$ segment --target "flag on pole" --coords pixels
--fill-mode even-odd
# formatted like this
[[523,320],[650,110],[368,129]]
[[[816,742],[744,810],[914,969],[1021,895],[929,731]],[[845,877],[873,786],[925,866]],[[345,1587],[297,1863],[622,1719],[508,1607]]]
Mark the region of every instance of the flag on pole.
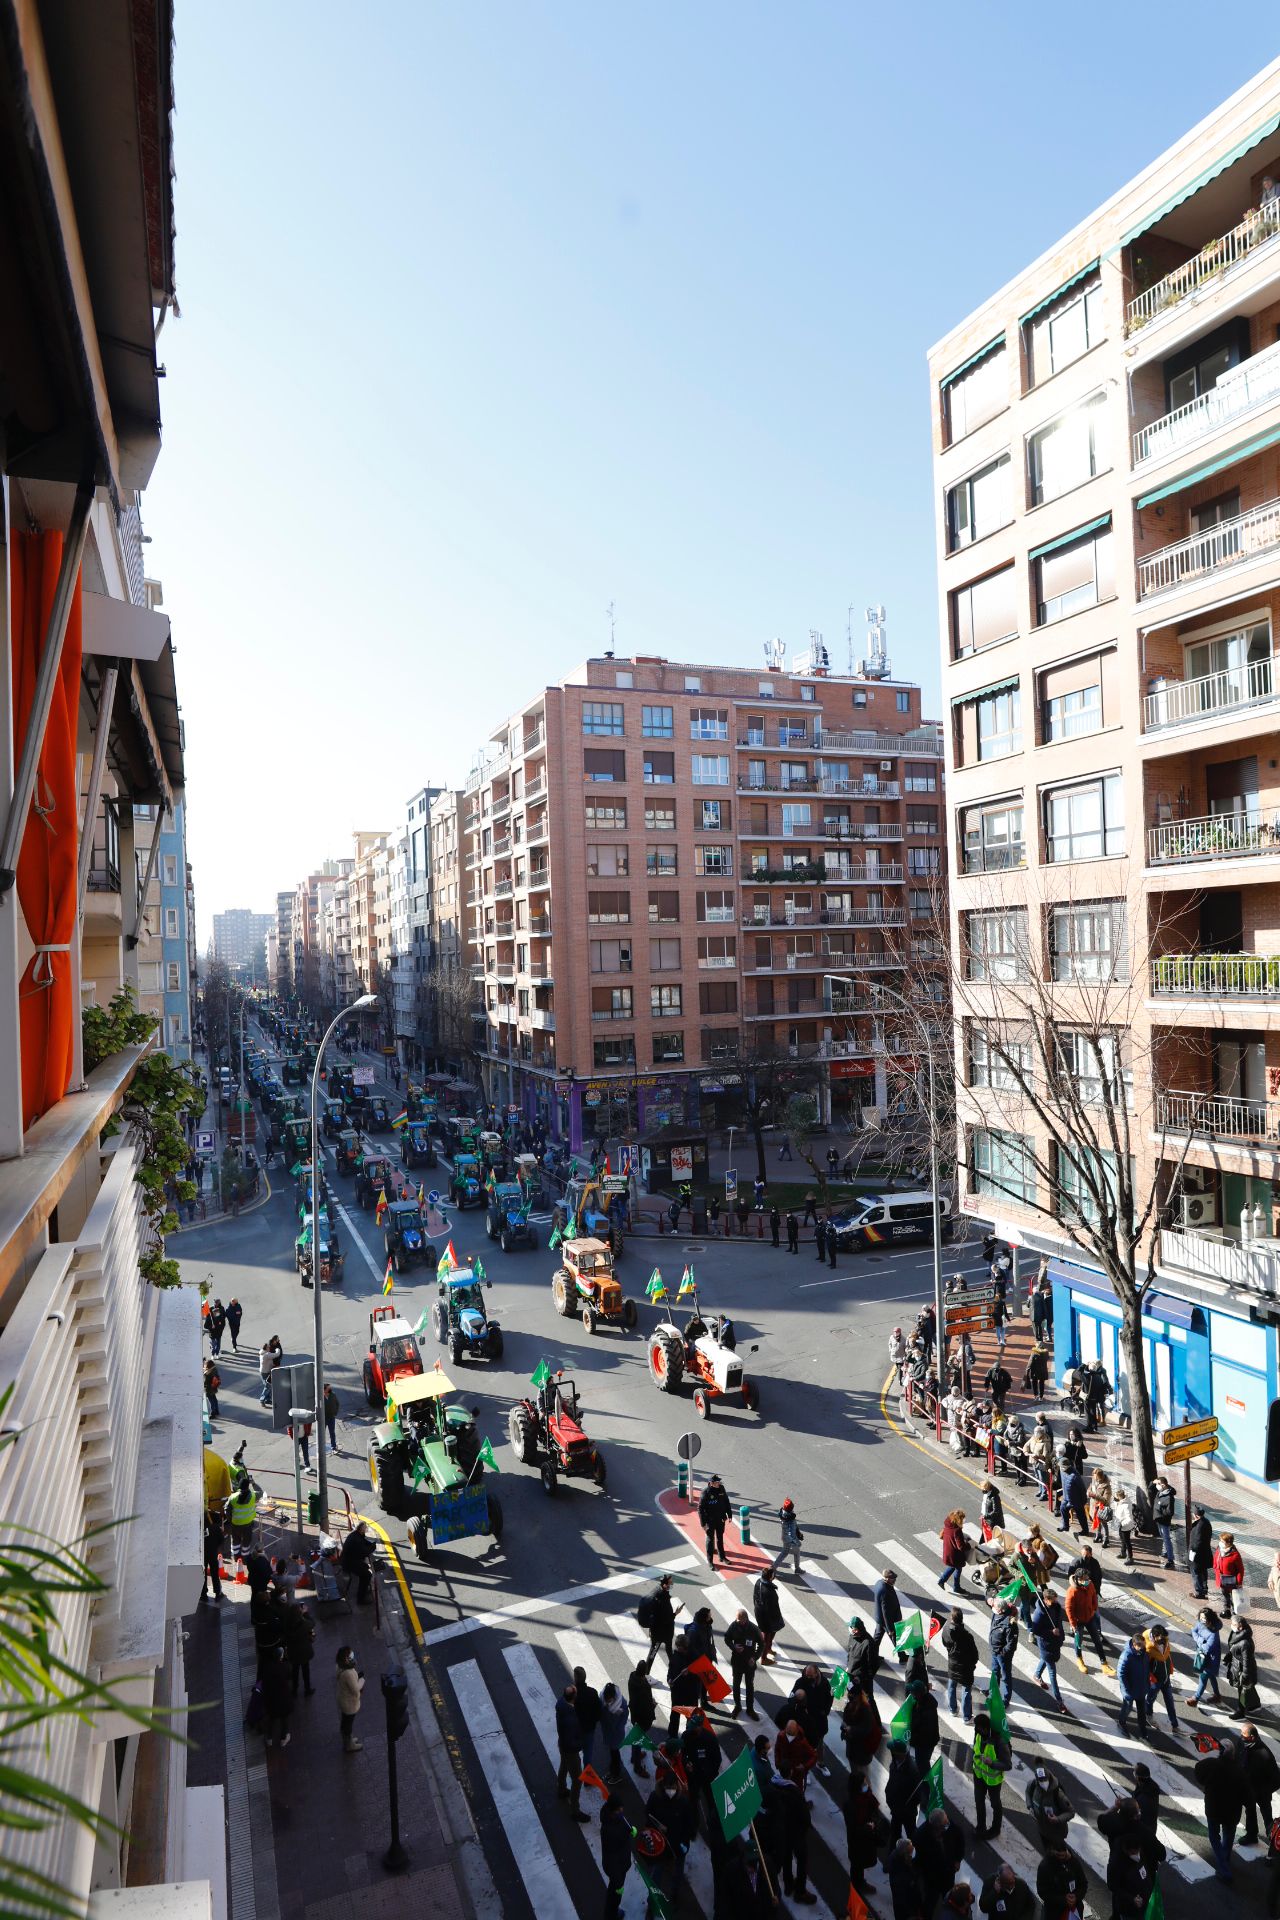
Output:
[[394,1260],[389,1255],[383,1281],[382,1292],[384,1296],[389,1295],[394,1289]]
[[1144,1913],[1144,1920],[1164,1920],[1164,1905],[1158,1879],[1155,1879]]
[[425,1309],[412,1329],[416,1335],[425,1335],[429,1330],[429,1311]]
[[915,1701],[915,1695],[908,1693],[904,1701],[892,1718],[889,1729],[889,1740],[908,1740]]
[[916,1610],[898,1622],[894,1631],[894,1647],[900,1652],[910,1652],[925,1645],[925,1637],[920,1610]]
[[425,1204],[425,1195],[423,1186],[420,1182],[417,1192],[417,1200],[420,1208]]
[[699,1675],[704,1681],[708,1697],[713,1704],[717,1704],[731,1694],[731,1687],[708,1657],[702,1656],[689,1663],[688,1670]]
[[927,1640],[930,1644],[934,1637],[940,1632],[946,1621],[947,1615],[935,1608],[930,1610]]
[[1032,1599],[1037,1597],[1035,1585],[1028,1577],[1022,1563],[1018,1560],[1014,1578],[1007,1587],[998,1590],[998,1598],[1017,1600],[1024,1589]]
[[489,1439],[485,1437],[481,1442],[478,1455],[478,1459],[493,1472],[499,1472]]
[[407,1126],[409,1117],[406,1109],[402,1109],[393,1119],[391,1124],[394,1130],[399,1130]]
[[578,1777],[581,1784],[594,1788],[600,1792],[602,1798],[607,1798],[609,1790],[602,1778],[591,1766],[587,1764]]
[[927,1776],[928,1786],[927,1811],[931,1812],[942,1809],[944,1804],[942,1759],[940,1754],[934,1761]]
[[603,1163],[603,1176],[607,1178],[611,1176],[611,1168],[609,1155],[606,1153]]
[[868,1914],[868,1908],[851,1881],[846,1909],[847,1920],[867,1920]]
[[456,1269],[457,1263],[451,1240],[447,1244],[438,1262],[437,1271],[438,1278],[443,1278]]
[[648,1898],[648,1909],[656,1920],[670,1920],[671,1908],[669,1900],[660,1890],[652,1878],[642,1859],[636,1857],[636,1866],[646,1890]]
[[831,1687],[833,1702],[837,1703],[845,1697],[849,1688],[849,1674],[843,1666],[837,1666],[833,1672],[831,1680]]
[[691,1265],[686,1265],[683,1270],[677,1296],[680,1298],[695,1291],[694,1273]]
[[545,1359],[541,1359],[530,1378],[530,1384],[539,1389],[551,1376],[551,1368]]
[[993,1732],[999,1739],[1007,1742],[1009,1736],[1007,1711],[997,1674],[993,1671],[990,1676],[987,1694],[987,1709]]
[[655,1267],[650,1277],[646,1290],[647,1297],[656,1301],[667,1297],[665,1286],[660,1270]]
[[388,1202],[385,1188],[380,1188],[375,1208],[375,1225],[381,1226],[387,1208]]

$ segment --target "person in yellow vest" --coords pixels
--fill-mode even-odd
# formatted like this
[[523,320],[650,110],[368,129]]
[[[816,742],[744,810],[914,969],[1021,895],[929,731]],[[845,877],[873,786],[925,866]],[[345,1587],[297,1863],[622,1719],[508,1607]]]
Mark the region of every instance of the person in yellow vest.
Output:
[[[1006,1768],[1001,1763],[1009,1757],[1007,1747],[1002,1751],[993,1731],[989,1715],[981,1711],[975,1716],[972,1756],[972,1777],[974,1786],[976,1819],[975,1834],[977,1838],[996,1838],[1004,1821],[1001,1794]],[[988,1830],[986,1823],[986,1805],[989,1800],[994,1820]]]
[[258,1501],[260,1490],[252,1480],[248,1472],[242,1469],[235,1479],[227,1511],[234,1546],[238,1551],[253,1546]]

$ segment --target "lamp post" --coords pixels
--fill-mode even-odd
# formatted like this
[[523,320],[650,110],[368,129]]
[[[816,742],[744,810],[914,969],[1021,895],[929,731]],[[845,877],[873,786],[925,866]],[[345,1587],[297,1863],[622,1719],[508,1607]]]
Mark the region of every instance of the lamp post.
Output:
[[315,1427],[317,1454],[317,1483],[320,1529],[328,1529],[328,1496],[326,1430],[323,1418],[323,1317],[318,1224],[320,1180],[318,1121],[318,1083],[325,1048],[338,1025],[346,1018],[376,1003],[376,995],[364,994],[334,1016],[320,1041],[313,1070],[311,1089],[312,1245],[312,1269],[315,1389],[317,1404]]

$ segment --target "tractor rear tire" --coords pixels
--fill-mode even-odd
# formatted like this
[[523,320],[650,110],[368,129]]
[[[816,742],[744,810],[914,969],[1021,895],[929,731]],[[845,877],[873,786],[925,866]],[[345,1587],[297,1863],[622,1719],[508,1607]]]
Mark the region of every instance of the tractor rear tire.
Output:
[[541,1464],[540,1473],[541,1482],[544,1490],[549,1496],[554,1496],[557,1491],[557,1477],[555,1468],[550,1460],[546,1460]]
[[441,1302],[435,1306],[433,1317],[434,1330],[438,1344],[443,1346],[446,1342],[448,1337],[448,1318],[446,1306]]
[[614,1261],[618,1261],[622,1256],[624,1248],[624,1236],[621,1229],[615,1226],[610,1229],[608,1235],[608,1242]]
[[461,1334],[456,1332],[452,1336],[450,1344],[451,1362],[456,1365],[460,1365],[466,1350],[466,1344]]
[[594,1469],[594,1479],[597,1486],[603,1491],[607,1485],[607,1469],[603,1454],[597,1450]]
[[744,1380],[742,1391],[744,1405],[749,1411],[758,1412],[760,1405],[759,1389],[753,1380]]
[[563,1317],[571,1317],[574,1311],[575,1302],[565,1273],[563,1268],[552,1277],[552,1295],[555,1311]]
[[588,1335],[594,1335],[597,1330],[598,1318],[595,1308],[588,1302],[583,1306],[581,1316],[583,1326]]
[[700,1419],[709,1419],[711,1410],[710,1399],[704,1388],[699,1387],[694,1389],[693,1398],[693,1404],[695,1412]]
[[511,1409],[508,1421],[509,1440],[520,1462],[526,1465],[535,1464],[537,1459],[537,1439],[534,1425],[526,1408],[521,1404]]
[[430,1521],[424,1514],[416,1517],[409,1523],[408,1534],[409,1542],[417,1559],[425,1562],[428,1557],[431,1541]]
[[638,1314],[636,1304],[633,1300],[627,1299],[623,1301],[622,1312],[622,1324],[624,1329],[628,1331],[634,1330],[638,1319]]
[[661,1391],[672,1393],[678,1390],[683,1374],[683,1352],[675,1335],[658,1331],[651,1337],[648,1352],[649,1369],[654,1383]]
[[505,1255],[511,1252],[511,1238],[509,1230],[504,1228],[501,1233],[499,1238],[499,1242],[501,1250]]
[[489,1532],[496,1543],[501,1541],[503,1529],[503,1515],[500,1501],[491,1493],[488,1497],[489,1521]]
[[487,1238],[491,1241],[495,1238],[495,1227],[493,1219],[491,1215],[487,1214],[486,1218],[485,1229]]
[[370,1406],[376,1408],[381,1404],[371,1363],[366,1360],[363,1367],[362,1378],[367,1401]]
[[488,1330],[486,1345],[487,1356],[491,1362],[498,1362],[503,1356],[503,1335],[500,1327],[491,1324]]

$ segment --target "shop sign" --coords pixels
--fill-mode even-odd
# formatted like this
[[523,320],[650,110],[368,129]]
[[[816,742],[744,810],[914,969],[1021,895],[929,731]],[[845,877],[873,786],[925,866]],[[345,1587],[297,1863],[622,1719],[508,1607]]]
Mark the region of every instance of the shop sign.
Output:
[[599,1088],[589,1087],[583,1092],[583,1103],[586,1107],[594,1109],[600,1106],[604,1097],[602,1092]]
[[845,1059],[834,1059],[828,1064],[832,1080],[874,1077],[875,1063],[871,1060]]
[[568,1097],[571,1093],[573,1084],[571,1080],[563,1080],[557,1079],[554,1084],[554,1090],[557,1096],[564,1097]]

